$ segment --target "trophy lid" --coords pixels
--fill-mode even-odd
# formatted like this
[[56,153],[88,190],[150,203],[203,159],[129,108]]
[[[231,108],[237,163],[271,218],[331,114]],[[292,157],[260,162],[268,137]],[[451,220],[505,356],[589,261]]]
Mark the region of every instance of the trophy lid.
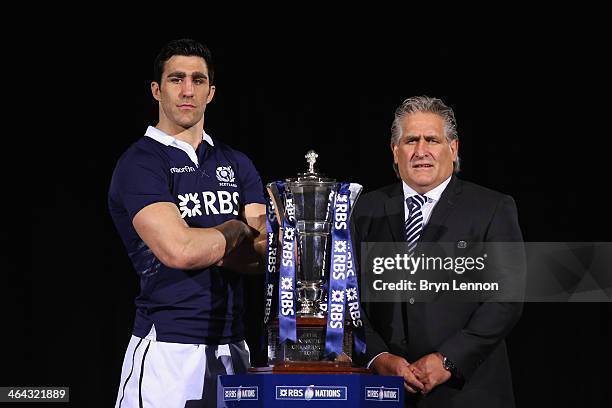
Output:
[[290,178],[286,180],[289,183],[297,183],[301,184],[308,183],[306,184],[315,183],[335,183],[336,179],[325,177],[325,175],[315,170],[314,166],[316,162],[318,155],[314,150],[310,150],[306,153],[305,157],[308,164],[308,168],[306,172],[302,173],[298,173],[298,178]]

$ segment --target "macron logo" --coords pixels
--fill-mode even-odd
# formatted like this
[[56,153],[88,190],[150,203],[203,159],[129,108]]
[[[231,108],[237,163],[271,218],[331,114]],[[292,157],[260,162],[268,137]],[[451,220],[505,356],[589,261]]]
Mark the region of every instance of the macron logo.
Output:
[[174,167],[170,168],[170,173],[179,173],[194,172],[195,170],[196,169],[190,166],[185,166],[180,168]]

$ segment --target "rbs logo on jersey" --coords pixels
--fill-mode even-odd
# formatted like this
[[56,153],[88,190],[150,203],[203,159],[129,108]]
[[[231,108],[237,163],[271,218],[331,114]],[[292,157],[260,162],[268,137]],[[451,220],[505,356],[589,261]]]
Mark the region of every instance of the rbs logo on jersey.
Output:
[[203,191],[201,201],[198,193],[187,193],[183,195],[178,195],[179,202],[178,206],[181,213],[181,218],[207,215],[230,214],[238,215],[239,206],[238,202],[239,198],[239,192],[235,192],[231,193],[226,191]]

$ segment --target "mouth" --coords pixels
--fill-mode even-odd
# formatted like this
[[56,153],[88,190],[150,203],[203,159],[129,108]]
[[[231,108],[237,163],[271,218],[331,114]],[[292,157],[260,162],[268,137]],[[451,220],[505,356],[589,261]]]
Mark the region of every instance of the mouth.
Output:
[[420,163],[418,164],[414,164],[413,163],[412,168],[418,169],[422,169],[433,168],[433,166],[432,164],[424,163]]
[[179,109],[195,109],[195,105],[187,104],[180,104],[182,105],[178,105]]

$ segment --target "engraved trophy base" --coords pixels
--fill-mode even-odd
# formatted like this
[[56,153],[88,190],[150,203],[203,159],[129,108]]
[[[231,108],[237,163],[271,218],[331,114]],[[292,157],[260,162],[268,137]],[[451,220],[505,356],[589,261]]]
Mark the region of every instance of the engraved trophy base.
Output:
[[352,325],[349,321],[345,322],[343,345],[344,352],[333,360],[325,360],[325,342],[326,318],[302,317],[297,316],[296,321],[297,342],[280,344],[278,318],[271,322],[267,328],[268,336],[268,361],[269,367],[250,368],[250,373],[316,374],[347,374],[356,373],[363,374],[372,373],[369,369],[358,367],[353,367],[352,363],[353,341]]

